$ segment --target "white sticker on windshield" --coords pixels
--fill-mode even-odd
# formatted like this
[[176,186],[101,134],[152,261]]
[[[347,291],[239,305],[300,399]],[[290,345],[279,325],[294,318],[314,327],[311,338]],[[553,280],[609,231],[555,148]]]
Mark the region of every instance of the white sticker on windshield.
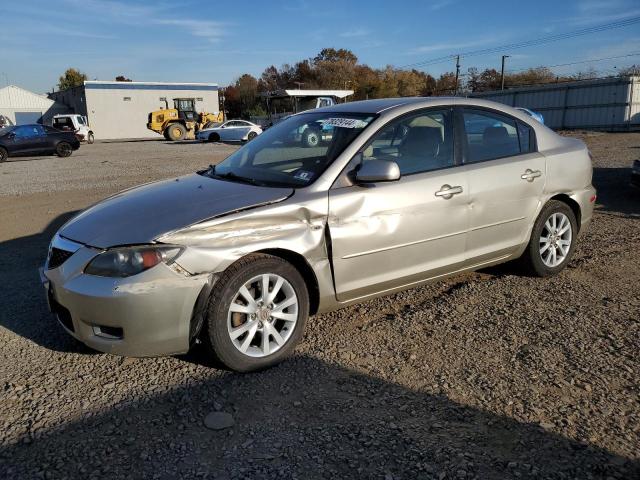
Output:
[[298,170],[294,176],[294,178],[306,181],[310,180],[313,176],[313,172],[306,171],[302,170]]
[[322,121],[324,126],[330,126],[344,128],[364,128],[367,124],[366,122],[360,119],[346,118],[330,118]]

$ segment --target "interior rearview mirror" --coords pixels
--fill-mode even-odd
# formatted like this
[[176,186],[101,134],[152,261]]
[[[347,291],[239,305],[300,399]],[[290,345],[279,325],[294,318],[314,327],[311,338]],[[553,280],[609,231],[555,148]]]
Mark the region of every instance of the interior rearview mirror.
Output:
[[400,179],[400,170],[398,165],[395,161],[371,159],[362,162],[359,169],[357,170],[355,178],[356,183],[371,183],[396,181]]

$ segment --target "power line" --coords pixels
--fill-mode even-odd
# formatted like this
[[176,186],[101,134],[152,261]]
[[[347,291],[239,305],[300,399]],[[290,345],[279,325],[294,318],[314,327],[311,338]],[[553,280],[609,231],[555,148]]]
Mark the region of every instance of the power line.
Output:
[[[630,54],[594,59],[566,63],[544,66],[547,68],[551,68],[581,64],[588,63],[592,63],[602,61],[624,58],[635,56],[640,56],[640,52],[630,53]],[[508,70],[509,73],[516,72],[525,71],[536,67],[528,67],[524,68]]]
[[[623,20],[608,23],[559,34],[551,35],[535,39],[482,49],[474,50],[459,54],[461,57],[469,57],[501,52],[505,50],[512,50],[550,43],[571,38],[623,27],[635,24],[640,22],[640,15]],[[405,65],[399,68],[414,68],[427,66],[445,62],[455,58],[458,54],[451,54],[439,57],[428,60]]]

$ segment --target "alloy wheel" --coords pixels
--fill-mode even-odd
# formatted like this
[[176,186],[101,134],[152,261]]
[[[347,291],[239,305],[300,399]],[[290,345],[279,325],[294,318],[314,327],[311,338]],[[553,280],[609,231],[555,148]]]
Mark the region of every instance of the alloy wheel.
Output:
[[298,319],[299,303],[295,291],[290,283],[284,278],[276,274],[265,273],[252,278],[241,286],[231,302],[227,317],[227,330],[234,346],[242,353],[248,356],[259,358],[273,354],[285,345],[293,333]]
[[552,268],[556,267],[563,263],[570,251],[572,239],[572,229],[570,220],[564,213],[558,212],[551,214],[544,224],[539,241],[540,247],[539,251],[542,260],[545,265]]

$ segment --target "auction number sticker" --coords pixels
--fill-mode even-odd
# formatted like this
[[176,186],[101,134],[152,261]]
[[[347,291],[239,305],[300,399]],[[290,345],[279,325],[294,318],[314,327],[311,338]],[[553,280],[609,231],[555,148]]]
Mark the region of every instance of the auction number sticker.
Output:
[[324,126],[329,126],[343,128],[363,128],[368,124],[362,120],[350,118],[330,118],[323,121],[322,122]]

